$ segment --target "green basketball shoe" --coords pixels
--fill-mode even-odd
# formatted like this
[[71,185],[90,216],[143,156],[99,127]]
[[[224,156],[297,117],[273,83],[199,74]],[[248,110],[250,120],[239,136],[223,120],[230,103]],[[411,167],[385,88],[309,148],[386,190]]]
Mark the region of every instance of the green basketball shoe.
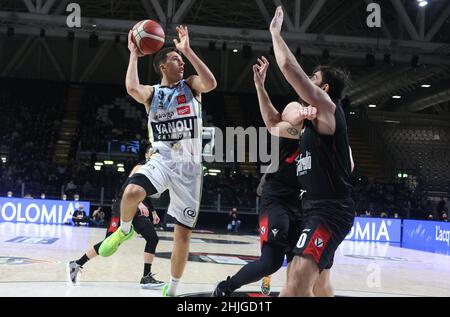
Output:
[[99,255],[104,257],[108,257],[115,253],[121,244],[125,241],[130,239],[134,237],[135,232],[133,227],[132,225],[130,231],[127,235],[122,231],[120,227],[111,235],[102,242],[99,249]]

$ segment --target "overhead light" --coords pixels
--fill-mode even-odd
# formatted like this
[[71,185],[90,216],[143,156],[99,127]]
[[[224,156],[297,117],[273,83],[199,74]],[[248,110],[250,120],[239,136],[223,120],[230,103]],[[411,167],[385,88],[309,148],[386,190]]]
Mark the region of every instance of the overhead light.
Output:
[[236,53],[238,52],[238,49],[234,48],[236,49],[233,49],[233,52]]
[[383,122],[388,123],[400,124],[400,121],[392,120],[386,120]]
[[123,167],[119,167],[117,171],[120,172],[125,172],[125,169]]
[[214,169],[210,169],[209,172],[212,173],[221,173],[221,170]]
[[376,105],[373,104],[369,105],[369,108],[375,108],[378,106]]
[[106,165],[113,165],[114,163],[114,161],[109,160],[105,160],[104,163]]
[[397,95],[392,96],[393,99],[401,99],[401,96]]
[[426,1],[420,1],[419,4],[420,7],[423,7],[427,5],[429,3]]
[[408,174],[404,173],[403,176],[403,178],[407,178],[408,176]]
[[124,164],[123,163],[119,163],[118,162],[117,167],[124,167]]
[[354,111],[350,111],[350,115],[355,115],[356,113]]
[[102,162],[97,162],[93,165],[98,166],[102,166],[105,164]]
[[95,167],[94,165],[94,169],[97,171],[100,171],[101,170],[101,166],[96,165]]
[[215,173],[211,173],[210,171],[209,175],[212,176],[216,176],[219,174]]
[[92,27],[96,28],[98,26],[95,24],[93,24]]
[[402,176],[402,173],[398,173],[398,178],[402,178],[403,174]]
[[432,86],[428,84],[422,84],[421,87],[424,88],[429,88]]

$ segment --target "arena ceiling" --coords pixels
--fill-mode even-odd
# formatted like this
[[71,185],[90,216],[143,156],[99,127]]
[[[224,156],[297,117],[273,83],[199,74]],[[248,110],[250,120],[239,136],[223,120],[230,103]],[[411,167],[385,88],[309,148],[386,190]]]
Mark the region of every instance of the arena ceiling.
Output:
[[[232,92],[251,92],[252,82],[250,67],[256,56],[263,54],[270,55],[270,35],[267,29],[276,6],[283,3],[286,11],[284,37],[307,70],[311,70],[313,66],[323,62],[324,50],[329,52],[329,64],[346,67],[352,75],[352,84],[348,92],[349,99],[354,107],[376,104],[378,108],[383,110],[448,114],[450,97],[450,0],[428,0],[428,6],[419,7],[417,0],[247,0],[243,1],[209,0],[77,0],[81,7],[82,27],[78,29],[71,29],[80,42],[74,67],[74,48],[65,47],[61,38],[67,38],[66,11],[68,0],[2,0],[0,4],[0,25],[3,60],[0,64],[0,73],[4,76],[14,76],[16,72],[20,73],[17,62],[26,68],[25,56],[34,56],[28,52],[40,48],[49,59],[47,64],[54,69],[53,75],[43,76],[43,68],[39,69],[41,76],[78,81],[94,81],[102,61],[117,58],[126,65],[126,48],[113,45],[116,36],[120,35],[123,42],[130,27],[139,20],[150,18],[159,21],[165,29],[169,42],[174,36],[174,26],[181,23],[189,26],[192,44],[204,59],[214,61],[220,90]],[[370,28],[366,25],[367,5],[375,1],[381,5],[382,28]],[[292,92],[277,70],[273,70],[270,82],[274,93],[287,94]],[[82,53],[84,43],[94,31],[102,42],[95,54]],[[19,43],[12,43],[12,37],[6,37],[7,28],[14,28],[15,37],[24,37]],[[244,45],[251,47],[247,57],[241,54]],[[229,51],[235,47],[240,52],[235,56]],[[371,56],[375,57],[371,67],[367,62]],[[41,28],[45,30],[45,37],[39,37]],[[22,73],[31,74],[36,71],[28,69]],[[152,79],[151,69],[146,76],[148,80]],[[393,95],[400,95],[403,99],[392,99]],[[111,49],[117,51],[114,58],[110,53]],[[432,85],[428,88],[422,88],[423,84]],[[57,52],[66,49],[69,53]],[[221,49],[225,42],[226,50]]]

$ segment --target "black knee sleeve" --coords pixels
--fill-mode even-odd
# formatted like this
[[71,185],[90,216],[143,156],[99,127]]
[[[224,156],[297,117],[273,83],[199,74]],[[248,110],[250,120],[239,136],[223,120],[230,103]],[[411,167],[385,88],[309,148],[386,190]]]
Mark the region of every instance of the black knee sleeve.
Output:
[[141,174],[133,174],[132,176],[127,179],[126,185],[131,184],[137,185],[143,188],[146,192],[146,196],[149,196],[157,193],[157,191],[153,184],[150,181],[145,175]]
[[151,224],[150,226],[146,226],[141,232],[142,237],[146,240],[145,250],[144,250],[146,253],[155,254],[156,248],[159,241],[159,239],[153,226]]
[[264,275],[270,275],[276,272],[282,266],[284,259],[284,252],[282,248],[275,247],[271,246],[265,244],[262,249],[261,256],[259,261],[263,267],[264,272],[267,273]]

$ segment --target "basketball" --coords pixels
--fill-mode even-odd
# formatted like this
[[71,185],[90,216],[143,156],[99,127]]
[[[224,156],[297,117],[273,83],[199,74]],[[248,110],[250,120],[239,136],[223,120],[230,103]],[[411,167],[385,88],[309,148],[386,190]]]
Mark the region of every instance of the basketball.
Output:
[[156,22],[152,20],[144,20],[139,22],[133,27],[132,32],[132,40],[139,50],[143,55],[149,55],[153,54],[157,52],[163,47],[165,40],[165,35],[164,31],[160,25]]

